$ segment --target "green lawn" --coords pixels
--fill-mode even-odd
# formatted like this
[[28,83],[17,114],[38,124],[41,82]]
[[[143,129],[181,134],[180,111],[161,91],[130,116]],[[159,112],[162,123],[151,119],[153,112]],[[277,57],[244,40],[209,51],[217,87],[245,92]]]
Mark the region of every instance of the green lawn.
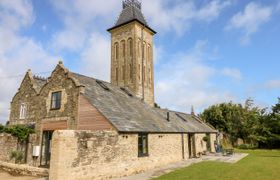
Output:
[[204,162],[192,165],[188,167],[177,170],[168,174],[167,174],[155,179],[158,180],[188,180],[186,179],[195,180],[215,180],[219,179],[242,180],[276,180],[280,179],[280,150],[242,150],[241,152],[249,153],[249,155],[238,162],[234,164],[225,163],[217,162]]

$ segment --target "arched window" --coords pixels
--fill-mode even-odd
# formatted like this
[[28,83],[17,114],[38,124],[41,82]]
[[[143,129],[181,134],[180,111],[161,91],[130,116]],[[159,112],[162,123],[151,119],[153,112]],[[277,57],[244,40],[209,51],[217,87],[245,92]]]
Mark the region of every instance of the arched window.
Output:
[[141,57],[141,51],[142,47],[141,44],[141,40],[138,40],[138,57]]
[[123,65],[122,68],[122,79],[124,82],[125,78],[125,65]]
[[125,58],[126,51],[125,46],[125,41],[123,41],[125,40],[121,41],[122,53],[122,58]]
[[144,51],[144,55],[143,53],[145,59],[145,61],[147,56],[145,55],[147,55],[146,48],[146,43],[144,41],[144,48],[143,46]]
[[129,38],[128,41],[129,52],[128,52],[130,57],[133,57],[133,42],[131,38]]
[[151,60],[151,48],[149,44],[148,47],[148,51],[147,52],[148,54],[147,57],[148,55],[147,59],[150,60]]
[[116,82],[118,82],[118,68],[116,68]]
[[146,80],[145,73],[146,75],[145,69],[146,71],[146,67],[144,65],[143,74],[143,79],[144,83]]
[[117,43],[115,43],[115,53],[114,51],[115,55],[115,58],[116,60],[119,59],[119,44]]
[[141,81],[141,76],[142,72],[141,71],[141,67],[139,63],[138,65],[138,73],[139,71],[138,75],[139,83],[141,83],[141,82],[140,79]]
[[130,80],[133,81],[133,72],[132,63],[130,63],[129,70],[130,76]]

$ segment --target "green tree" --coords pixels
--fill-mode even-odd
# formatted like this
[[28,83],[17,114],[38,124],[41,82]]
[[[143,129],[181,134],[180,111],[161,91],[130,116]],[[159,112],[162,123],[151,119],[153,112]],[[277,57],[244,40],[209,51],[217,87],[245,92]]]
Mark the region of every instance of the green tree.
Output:
[[252,143],[256,140],[250,136],[253,132],[252,127],[257,124],[261,116],[262,109],[255,107],[252,99],[247,99],[244,105],[240,104],[235,104],[231,102],[227,103],[223,103],[211,106],[204,111],[201,116],[205,121],[209,123],[217,129],[228,134],[231,142],[235,142],[239,138],[243,139],[245,142]]

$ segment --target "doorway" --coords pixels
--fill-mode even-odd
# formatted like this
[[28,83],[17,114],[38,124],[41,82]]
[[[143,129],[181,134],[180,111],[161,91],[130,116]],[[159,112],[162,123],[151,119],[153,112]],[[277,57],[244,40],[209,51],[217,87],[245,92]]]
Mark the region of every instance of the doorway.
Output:
[[41,153],[40,166],[44,167],[48,167],[50,166],[51,150],[51,144],[52,136],[54,131],[43,131],[42,138]]
[[188,146],[189,154],[189,158],[194,158],[196,156],[195,149],[195,138],[194,134],[188,134]]

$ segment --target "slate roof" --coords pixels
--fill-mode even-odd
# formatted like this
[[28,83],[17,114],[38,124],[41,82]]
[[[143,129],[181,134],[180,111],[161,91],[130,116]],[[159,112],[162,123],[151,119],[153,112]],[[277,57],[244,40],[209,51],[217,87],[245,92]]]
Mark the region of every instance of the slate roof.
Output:
[[[153,108],[148,105],[135,96],[131,96],[124,91],[119,87],[111,84],[107,82],[97,80],[93,78],[74,73],[71,73],[72,77],[78,81],[81,84],[85,86],[85,91],[84,96],[88,99],[90,103],[98,109],[114,126],[119,132],[149,132],[160,133],[164,132],[168,133],[189,132],[217,132],[209,126],[199,120],[191,115],[186,114],[173,111],[170,111],[165,109]],[[104,89],[98,82],[103,83],[109,90]],[[170,115],[170,121],[167,121],[167,111]]]
[[137,21],[149,29],[154,33],[157,33],[151,28],[150,28],[141,11],[142,10],[138,8],[135,6],[131,5],[123,8],[122,12],[121,12],[117,21],[113,27],[107,30],[109,31],[118,27],[124,25],[133,21]]
[[47,80],[36,76],[33,76],[34,81],[36,86],[36,90],[39,91],[40,91],[43,86],[47,83]]

